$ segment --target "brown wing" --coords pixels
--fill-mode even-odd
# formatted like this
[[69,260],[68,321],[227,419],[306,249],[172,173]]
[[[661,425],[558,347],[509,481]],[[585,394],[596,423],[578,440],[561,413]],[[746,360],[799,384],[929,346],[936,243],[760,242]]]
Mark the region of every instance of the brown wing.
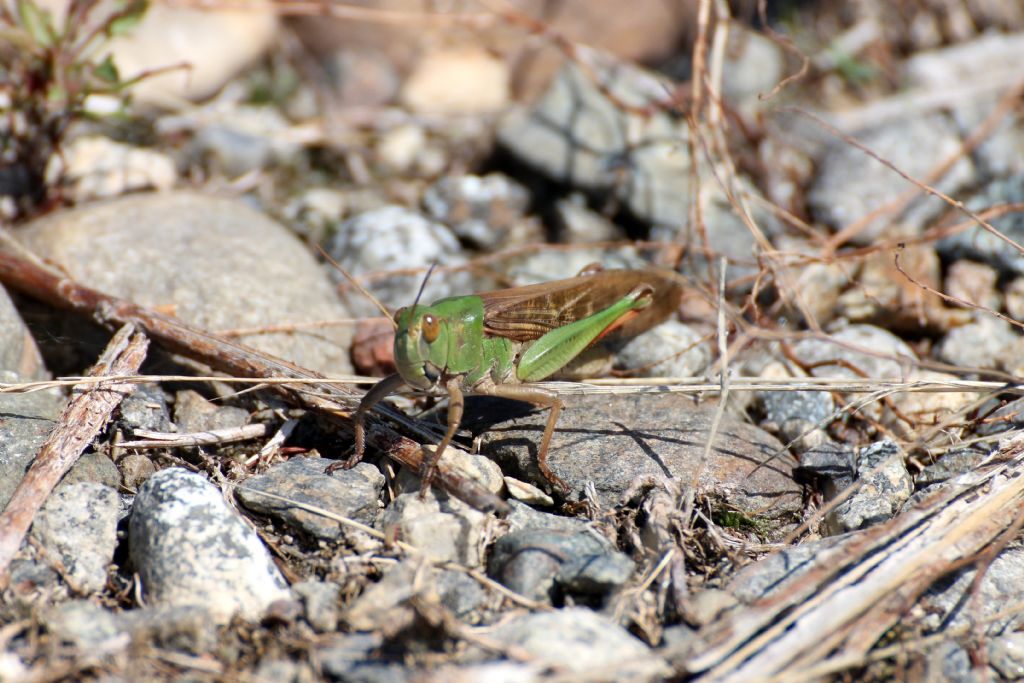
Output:
[[664,320],[678,308],[682,297],[682,285],[675,273],[664,273],[653,270],[609,270],[562,280],[478,294],[484,303],[484,329],[486,334],[523,342],[537,339],[549,331],[589,316],[613,304],[640,285],[649,285],[654,291],[653,304],[634,315],[613,334],[617,337],[634,336]]

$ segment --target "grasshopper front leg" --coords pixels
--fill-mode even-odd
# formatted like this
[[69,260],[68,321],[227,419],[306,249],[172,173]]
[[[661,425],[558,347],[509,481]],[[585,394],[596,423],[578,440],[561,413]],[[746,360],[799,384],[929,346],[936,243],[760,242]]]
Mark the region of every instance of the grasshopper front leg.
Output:
[[555,392],[538,386],[515,384],[488,384],[475,388],[475,393],[531,403],[549,408],[549,415],[538,451],[537,458],[538,467],[546,479],[564,492],[568,492],[571,488],[551,470],[547,462],[547,451],[563,405],[561,400]]
[[355,448],[353,455],[344,461],[338,461],[328,466],[325,473],[330,473],[342,468],[347,469],[353,467],[362,460],[365,450],[365,416],[374,406],[405,383],[400,374],[394,373],[378,381],[363,397],[354,416]]

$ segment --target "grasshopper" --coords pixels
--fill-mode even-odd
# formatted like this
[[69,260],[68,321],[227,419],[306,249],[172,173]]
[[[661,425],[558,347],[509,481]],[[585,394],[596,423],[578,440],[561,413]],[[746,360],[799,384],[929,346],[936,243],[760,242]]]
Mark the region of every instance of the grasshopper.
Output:
[[494,396],[532,403],[549,409],[549,416],[537,453],[538,467],[548,481],[566,492],[569,487],[549,467],[546,454],[563,404],[555,392],[536,383],[559,371],[596,342],[612,337],[632,337],[664,320],[678,308],[683,290],[675,274],[649,270],[603,270],[599,264],[592,264],[575,277],[547,283],[442,299],[428,306],[414,305],[395,312],[394,354],[397,372],[383,379],[365,394],[354,416],[356,445],[354,454],[343,466],[352,466],[362,458],[365,448],[365,417],[374,405],[404,384],[422,390],[447,393],[449,401],[447,432],[426,463],[424,477],[426,489],[440,458],[455,435],[463,415],[465,393]]

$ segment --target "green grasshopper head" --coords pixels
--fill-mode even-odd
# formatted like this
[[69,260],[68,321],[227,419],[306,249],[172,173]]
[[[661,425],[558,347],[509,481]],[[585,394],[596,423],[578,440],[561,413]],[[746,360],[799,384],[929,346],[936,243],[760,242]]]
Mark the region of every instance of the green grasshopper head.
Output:
[[394,346],[394,355],[398,372],[409,385],[421,389],[430,389],[436,385],[448,363],[448,321],[431,306],[414,306],[400,309],[394,314],[397,325]]

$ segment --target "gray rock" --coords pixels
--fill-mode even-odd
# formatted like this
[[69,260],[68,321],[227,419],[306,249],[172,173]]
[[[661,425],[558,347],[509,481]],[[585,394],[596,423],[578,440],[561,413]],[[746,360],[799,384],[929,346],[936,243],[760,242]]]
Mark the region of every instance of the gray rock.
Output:
[[[60,411],[60,406],[49,397],[30,394],[19,396],[5,394],[0,396],[0,410],[5,416],[0,422],[0,507],[6,506],[15,489],[40,448],[55,425],[55,421]],[[8,381],[20,381],[15,378],[8,378]],[[32,397],[30,401],[19,400]]]
[[62,480],[62,484],[68,484],[84,482],[95,482],[116,489],[121,482],[121,475],[115,464],[106,454],[98,452],[87,452],[79,457],[75,464]]
[[145,481],[157,471],[154,463],[149,457],[141,453],[130,453],[119,460],[118,467],[121,473],[121,484],[129,492],[136,493]]
[[[385,305],[392,309],[413,304],[428,266],[436,262],[440,267],[463,263],[459,242],[448,228],[404,207],[387,206],[357,215],[341,224],[325,248],[332,257],[353,276],[402,269],[418,271],[410,275],[395,275],[363,283],[365,287]],[[420,301],[429,303],[446,296],[471,293],[474,289],[467,273],[447,273],[430,277]],[[354,290],[348,297],[349,308],[358,315],[367,316],[380,315],[380,311],[360,293]],[[349,284],[342,274],[332,272],[331,277],[340,284]]]
[[328,233],[332,232],[344,217],[348,208],[348,202],[345,193],[338,189],[329,187],[315,186],[299,189],[298,194],[285,205],[282,212],[290,227],[310,242],[321,242]]
[[892,518],[901,508],[913,492],[913,481],[905,466],[903,450],[892,441],[884,440],[859,449],[856,455],[857,478],[863,482],[859,490],[829,513],[824,520],[825,527],[835,534],[866,528]]
[[628,556],[615,550],[607,540],[592,531],[566,532],[534,528],[510,533],[498,539],[491,551],[489,563],[489,575],[518,593],[536,600],[553,600],[558,592],[602,596],[626,583],[635,569],[635,564]]
[[114,653],[125,649],[130,643],[130,637],[117,615],[111,611],[86,600],[74,600],[58,605],[46,617],[47,629],[58,641],[68,643],[82,651],[94,654],[100,652]]
[[[1017,274],[1024,274],[1024,257],[1015,248],[980,226],[974,226],[940,240],[936,246],[943,258],[954,260],[967,258],[988,263],[1002,271]],[[992,181],[981,193],[967,202],[968,208],[977,211],[1001,204],[1012,204],[1024,201],[1024,172],[1012,176]],[[1006,215],[994,217],[989,221],[995,229],[1019,244],[1024,237],[1024,216],[1017,211]]]
[[815,566],[813,562],[819,554],[837,545],[844,537],[832,536],[791,546],[768,555],[762,559],[746,566],[739,570],[728,584],[726,590],[743,604],[751,604],[771,596],[790,575],[797,575]]
[[[217,330],[315,322],[350,317],[304,246],[284,227],[241,203],[186,192],[155,195],[138,195],[55,213],[25,226],[19,236],[39,255],[60,265],[72,277],[86,285],[152,307],[175,305],[175,316],[205,329]],[[240,342],[327,374],[351,373],[349,358],[350,326],[334,326],[241,336]],[[260,305],[238,305],[240,297]]]
[[636,247],[629,245],[621,247],[583,247],[565,251],[547,249],[535,252],[527,252],[507,258],[503,270],[512,286],[522,286],[545,282],[564,277],[575,277],[580,271],[594,263],[601,263],[605,269],[624,269],[643,268],[649,265],[642,257]]
[[802,454],[799,465],[795,471],[798,476],[807,477],[822,490],[827,501],[853,484],[856,477],[855,455],[852,447],[842,444],[828,443],[809,450]]
[[97,483],[84,482],[61,486],[51,494],[33,522],[31,533],[41,544],[51,558],[60,560],[77,591],[86,594],[101,592],[106,585],[108,565],[112,562],[117,541],[116,529],[119,510],[119,499],[116,490]]
[[[907,375],[911,362],[916,361],[916,355],[906,343],[888,331],[871,325],[859,324],[848,326],[831,334],[833,342],[814,339],[802,340],[793,346],[793,353],[802,362],[809,365],[817,365],[810,373],[816,377],[859,378],[897,378]],[[891,356],[897,359],[906,358],[905,362],[882,356]]]
[[991,436],[1012,430],[1024,428],[1024,398],[1018,398],[992,411],[996,404],[988,402],[979,408],[979,413],[988,417],[976,427],[976,433],[981,436]]
[[531,200],[526,188],[503,174],[494,173],[485,175],[444,176],[425,191],[423,198],[424,207],[433,219],[449,225],[458,237],[484,249],[495,250],[543,240],[543,230],[539,223],[526,220],[525,215]]
[[134,392],[122,400],[118,408],[119,426],[130,433],[137,429],[166,432],[170,430],[170,416],[166,396],[159,386],[151,384],[139,384]]
[[[55,424],[65,401],[58,389],[22,394],[0,394],[0,507],[5,507],[22,476]],[[6,291],[0,288],[0,382],[11,383],[49,379],[38,349]]]
[[990,640],[988,646],[990,666],[1005,680],[1018,680],[1024,677],[1024,633],[1015,632],[1013,633],[1005,633]]
[[[673,91],[673,84],[654,74],[604,54],[588,50],[580,56],[589,69],[574,61],[563,68],[535,106],[528,111],[516,111],[505,118],[499,129],[499,141],[514,155],[554,179],[605,197],[610,193],[622,200],[634,214],[653,225],[651,239],[697,244],[703,237],[690,227],[691,198],[699,197],[706,226],[707,246],[738,261],[752,263],[755,240],[712,177],[704,188],[693,188],[693,163],[687,151],[690,129],[684,120],[649,104],[664,100],[665,94]],[[755,219],[768,234],[774,232],[775,218],[754,205]],[[743,182],[745,192],[757,193],[750,182]],[[622,102],[636,106],[644,113],[622,106]],[[690,265],[701,268],[702,258]]]
[[945,641],[927,653],[922,680],[931,681],[942,681],[946,683],[980,683],[986,679],[979,672],[975,672],[968,651],[960,644],[954,641]]
[[343,614],[343,620],[355,631],[377,631],[384,622],[394,628],[398,625],[411,623],[414,615],[408,603],[420,587],[414,586],[419,564],[415,560],[407,559],[387,570],[378,582],[367,587],[359,597],[350,604]]
[[[916,187],[861,150],[837,139],[828,148],[819,165],[819,170],[808,193],[808,201],[816,217],[838,230],[864,217],[908,191]],[[958,152],[961,142],[957,128],[945,117],[938,114],[925,117],[914,117],[891,122],[857,135],[859,142],[912,177],[921,178],[948,157]],[[920,196],[899,216],[899,229],[910,235],[918,234],[927,223],[947,207],[939,198],[918,191]],[[960,157],[947,174],[934,185],[940,191],[953,195],[976,180],[974,167],[969,158]],[[887,216],[868,222],[866,228],[850,239],[854,244],[868,244],[883,237],[892,235],[892,217]]]
[[1021,358],[1024,357],[1024,339],[1015,328],[1006,321],[992,317],[986,316],[965,325],[951,329],[939,344],[938,355],[943,361],[964,368],[999,369],[1016,372],[1024,368]]
[[[588,482],[592,482],[600,502],[613,507],[636,480],[649,476],[689,481],[700,472],[699,484],[741,510],[758,514],[783,515],[801,509],[801,493],[792,479],[793,459],[785,452],[765,465],[760,465],[782,448],[775,438],[753,426],[725,416],[721,422],[709,460],[705,461],[704,450],[714,413],[713,405],[698,406],[682,394],[607,395],[563,396],[565,404],[549,449],[549,466],[576,492],[582,491]],[[486,428],[482,451],[496,458],[507,471],[527,472],[536,484],[551,488],[536,467],[536,450],[547,419],[547,411],[536,411]],[[507,403],[494,407],[493,413],[507,419],[510,411],[522,409]],[[464,421],[464,425],[477,430],[486,424],[482,419],[476,424]]]
[[626,370],[639,371],[635,376],[658,377],[689,377],[698,375],[706,369],[711,360],[711,350],[707,341],[702,341],[703,335],[691,327],[675,320],[668,320],[628,341],[615,355],[616,365]]
[[351,469],[325,474],[325,469],[335,461],[322,458],[293,458],[285,462],[272,466],[265,474],[249,478],[244,485],[236,489],[237,496],[245,507],[257,513],[269,515],[318,539],[337,540],[343,537],[345,529],[340,523],[317,514],[297,508],[289,502],[273,499],[258,492],[264,492],[320,508],[371,526],[378,515],[380,492],[385,479],[376,467],[363,462]]
[[11,562],[9,572],[11,591],[16,598],[26,603],[31,602],[33,597],[38,598],[39,594],[52,595],[63,595],[60,577],[54,569],[46,564],[34,558],[27,558],[23,555],[19,555]]
[[[656,222],[651,229],[650,240],[692,245],[680,263],[680,270],[702,280],[708,277],[707,253],[715,254],[715,263],[710,267],[717,273],[719,255],[729,259],[728,277],[732,279],[757,275],[759,267],[755,256],[761,249],[746,222],[737,212],[730,197],[722,187],[717,177],[709,176],[703,180],[697,195],[705,230],[698,228],[693,221],[679,215],[676,220]],[[780,226],[774,215],[765,209],[762,202],[751,200],[748,204],[752,219],[766,236],[772,237],[780,232]],[[747,196],[760,198],[760,193],[751,181],[744,176],[737,176],[737,191]],[[674,200],[678,203],[684,201],[681,197]],[[684,206],[678,206],[675,210],[682,210]]]
[[178,605],[149,607],[123,612],[117,616],[122,629],[129,634],[134,642],[150,647],[155,646],[177,651],[183,651],[199,654],[213,652],[217,644],[217,625],[206,608],[200,605]]
[[738,23],[730,26],[723,65],[722,94],[727,100],[746,109],[757,108],[761,103],[759,96],[767,95],[785,76],[786,61],[784,52],[780,45],[766,36]]
[[[39,351],[33,338],[5,289],[0,286],[0,370],[24,381],[49,379],[49,375],[45,368]],[[26,399],[41,394],[56,403],[60,393],[53,390],[20,395],[12,394],[0,395],[5,407],[17,405],[16,399]],[[17,381],[4,377],[3,382]]]
[[972,470],[989,455],[986,451],[973,448],[962,448],[947,452],[936,461],[926,466],[916,477],[915,483],[919,489],[943,482],[958,475]]
[[764,391],[757,394],[762,404],[767,420],[776,424],[781,425],[795,418],[803,419],[812,424],[822,424],[835,412],[835,403],[830,392],[824,391]]
[[168,155],[156,150],[130,146],[99,135],[86,135],[62,146],[62,153],[52,158],[61,160],[57,163],[51,162],[47,174],[53,178],[60,178],[71,204],[80,204],[92,200],[115,197],[128,192],[151,189],[162,191],[170,190],[177,181],[177,173],[173,159]]
[[[1011,83],[1024,56],[1024,37],[1018,32],[992,32],[985,31],[975,37],[935,49],[918,51],[908,57],[902,66],[907,87],[939,92],[951,82],[992,86],[975,90],[972,97],[957,96],[952,107],[952,114],[965,138],[979,127],[997,106],[1003,83]],[[970,155],[990,177],[1006,177],[1024,170],[1024,132],[1017,117],[1003,116]]]
[[253,674],[253,683],[314,683],[319,679],[310,666],[305,662],[282,659],[264,659],[259,664]]
[[[1005,178],[1024,173],[1024,130],[1019,121],[1013,117],[1004,116],[973,152],[972,156],[985,176],[991,178]],[[964,102],[955,107],[951,113],[961,133],[965,138],[978,128],[993,112],[996,106],[994,99],[983,98],[973,102]]]
[[231,178],[275,164],[287,165],[293,163],[303,146],[289,135],[290,123],[277,108],[268,106],[247,106],[236,104],[213,103],[193,113],[159,120],[161,129],[167,132],[189,129],[193,132],[190,148],[192,157],[205,159],[219,171]]
[[585,608],[566,608],[550,612],[541,612],[522,615],[504,623],[493,631],[492,636],[495,640],[508,646],[521,647],[541,664],[562,667],[583,677],[588,672],[601,672],[601,675],[615,680],[648,681],[660,680],[671,673],[668,664],[643,643],[618,625]]
[[415,547],[435,561],[453,561],[468,567],[480,567],[483,561],[486,515],[463,505],[454,505],[449,498],[442,505],[435,496],[421,499],[418,493],[402,493],[386,508],[378,523],[378,528],[393,530],[406,542]]
[[258,619],[272,602],[288,598],[284,581],[259,538],[247,524],[225,504],[221,492],[201,477],[179,468],[170,468],[156,473],[143,486],[135,500],[129,530],[132,562],[140,576],[145,598],[150,605],[199,605],[207,607],[215,623],[225,623],[236,613],[247,619]]
[[383,644],[380,635],[358,634],[345,637],[340,643],[333,644],[318,650],[318,655],[324,671],[331,679],[348,683],[405,683],[412,678],[410,668],[400,663],[383,662],[371,654]]
[[955,629],[975,624],[984,625],[985,634],[994,635],[1019,629],[1024,622],[1024,618],[1019,613],[1006,615],[998,619],[989,618],[1005,610],[1006,606],[1016,604],[1024,598],[1024,549],[1011,548],[1003,551],[994,559],[982,578],[979,587],[973,586],[976,570],[973,566],[941,580],[931,588],[921,601],[924,616],[921,627],[931,630],[940,628]]
[[[854,324],[843,328],[830,334],[830,339],[804,339],[792,346],[793,354],[799,361],[812,367],[811,374],[816,377],[860,379],[867,378],[888,379],[909,377],[912,373],[911,363],[916,362],[916,354],[905,342],[887,330],[872,325]],[[870,418],[882,419],[882,406],[878,401],[859,408]],[[862,399],[863,395],[852,393],[843,393],[848,403],[856,403]]]
[[303,603],[305,620],[317,631],[321,633],[335,631],[340,615],[339,604],[340,588],[337,584],[313,580],[308,580],[292,585],[292,591],[297,594]]
[[211,430],[237,428],[247,425],[250,420],[249,411],[239,407],[223,405],[209,401],[193,390],[182,390],[175,395],[174,414],[174,421],[180,431],[184,433],[204,432]]
[[622,229],[606,217],[592,210],[587,206],[585,197],[579,193],[575,193],[564,199],[558,200],[555,204],[555,216],[561,241],[576,245],[593,242],[606,242],[624,239],[625,235]]
[[527,529],[545,529],[572,533],[585,531],[590,523],[584,519],[557,515],[537,510],[530,506],[515,500],[508,500],[512,512],[505,516],[505,521],[509,527],[509,533]]
[[442,605],[451,611],[456,616],[464,621],[473,622],[472,615],[484,604],[488,597],[487,592],[479,582],[462,571],[441,569],[434,572],[435,587]]
[[[685,121],[659,109],[647,109],[651,101],[662,101],[674,85],[655,74],[589,49],[579,56],[589,69],[572,60],[563,68],[531,111],[514,111],[499,125],[499,140],[511,153],[553,179],[596,193],[614,192],[637,216],[654,224],[668,226],[686,225],[692,191],[691,161],[686,149],[690,131]],[[623,102],[646,110],[642,114],[621,106]]]

